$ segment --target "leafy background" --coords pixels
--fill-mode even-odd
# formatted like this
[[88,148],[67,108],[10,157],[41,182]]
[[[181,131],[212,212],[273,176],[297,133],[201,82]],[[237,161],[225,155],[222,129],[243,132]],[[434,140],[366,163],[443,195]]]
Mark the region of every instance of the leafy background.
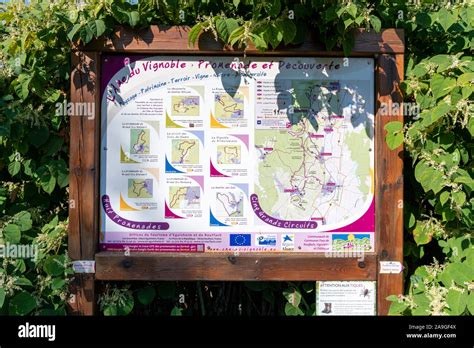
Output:
[[[403,88],[405,101],[419,104],[420,114],[406,115],[405,124],[393,122],[386,126],[386,141],[392,149],[405,146],[405,265],[406,287],[404,296],[391,296],[391,313],[401,315],[472,315],[474,311],[474,191],[473,138],[474,133],[473,100],[474,64],[472,60],[474,11],[472,0],[458,1],[455,6],[446,1],[299,0],[242,0],[224,1],[144,0],[127,2],[122,0],[95,0],[78,2],[62,0],[24,2],[14,0],[0,6],[0,243],[17,243],[37,245],[40,256],[35,260],[0,258],[0,313],[14,315],[66,315],[67,290],[72,274],[67,253],[68,177],[68,152],[69,134],[68,117],[57,113],[57,104],[68,100],[71,44],[109,35],[117,24],[139,29],[155,24],[188,25],[191,46],[204,31],[227,45],[245,47],[251,41],[259,50],[270,50],[282,45],[302,43],[309,31],[313,31],[327,49],[340,49],[349,55],[353,42],[352,29],[360,27],[378,31],[382,28],[404,28],[406,41],[406,74]],[[146,283],[103,283],[98,308],[105,315],[315,315],[315,282],[274,283],[256,282],[170,282]]]

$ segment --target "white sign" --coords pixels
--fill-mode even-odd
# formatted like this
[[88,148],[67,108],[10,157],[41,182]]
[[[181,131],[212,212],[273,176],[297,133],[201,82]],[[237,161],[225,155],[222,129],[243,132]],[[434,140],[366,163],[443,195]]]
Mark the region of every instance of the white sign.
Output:
[[316,284],[316,315],[322,316],[333,315],[341,315],[345,316],[358,315],[376,315],[376,281],[318,281]]
[[380,268],[379,273],[384,274],[398,274],[402,272],[404,268],[402,264],[403,263],[401,263],[397,261],[380,261]]

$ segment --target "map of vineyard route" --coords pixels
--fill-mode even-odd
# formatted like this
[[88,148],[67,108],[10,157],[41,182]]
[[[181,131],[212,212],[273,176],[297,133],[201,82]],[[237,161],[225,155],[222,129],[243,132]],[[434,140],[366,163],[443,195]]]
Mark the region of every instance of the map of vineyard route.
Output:
[[243,217],[243,201],[244,197],[243,194],[238,194],[237,198],[233,192],[217,192],[216,195],[216,199],[219,204],[218,205],[221,209],[218,210],[222,213],[218,216],[233,217]]
[[195,164],[199,163],[199,144],[197,140],[178,140],[174,139],[176,140],[172,140],[172,163],[183,164]]
[[172,115],[175,116],[177,115],[182,116],[199,116],[199,96],[172,96]]
[[375,251],[375,229],[376,223],[374,138],[376,99],[376,59],[372,57],[302,57],[295,51],[288,56],[267,54],[249,56],[234,54],[184,55],[146,53],[133,55],[133,64],[124,65],[125,52],[102,53],[101,62],[104,68],[101,82],[101,118],[100,169],[100,250],[120,251],[127,246],[141,252],[231,252],[254,253],[264,252],[313,253],[362,249],[370,252]]
[[149,154],[150,150],[150,133],[148,129],[130,129],[131,146],[130,153],[133,154]]
[[152,198],[153,196],[153,180],[151,179],[129,179],[128,182],[128,197],[131,198]]
[[226,94],[215,94],[215,109],[216,117],[220,119],[238,119],[243,118],[244,111],[244,98],[242,94],[237,93],[233,96]]
[[170,208],[179,209],[191,209],[200,207],[200,187],[181,187],[171,186],[170,189],[169,196]]
[[217,148],[217,160],[218,164],[240,164],[241,162],[241,149],[240,145],[218,145]]
[[345,98],[358,99],[349,88],[342,91],[339,82],[304,81],[301,85],[295,80],[293,87],[294,113],[289,115],[287,128],[278,130],[258,129],[255,133],[255,144],[258,160],[256,165],[257,175],[255,189],[263,210],[273,217],[285,220],[316,220],[323,225],[338,223],[353,216],[354,212],[360,211],[367,200],[371,184],[370,149],[370,138],[364,126],[366,121],[354,126],[352,114],[360,118],[364,115],[352,110],[350,115],[343,116],[343,107],[342,100]]

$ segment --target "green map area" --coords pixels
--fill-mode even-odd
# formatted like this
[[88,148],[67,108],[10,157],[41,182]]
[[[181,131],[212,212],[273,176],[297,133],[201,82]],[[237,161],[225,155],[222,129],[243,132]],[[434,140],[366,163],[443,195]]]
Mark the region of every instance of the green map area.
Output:
[[241,162],[241,149],[240,145],[218,145],[217,148],[217,163],[220,164],[240,164]]
[[150,133],[149,129],[130,129],[130,154],[150,154]]
[[255,147],[258,159],[256,167],[257,175],[255,190],[264,211],[273,217],[288,220],[316,220],[324,224],[335,224],[354,216],[366,202],[371,186],[371,140],[365,129],[365,124],[353,125],[350,117],[343,117],[342,96],[350,96],[348,90],[342,91],[338,81],[293,81],[293,113],[288,114],[288,126],[284,129],[257,129],[255,133]]
[[218,205],[218,216],[233,217],[243,217],[243,202],[244,198],[242,193],[236,194],[233,192],[216,192],[216,198]]
[[197,186],[186,187],[178,186],[171,186],[169,193],[169,200],[170,208],[179,209],[183,209],[200,208],[200,188]]
[[171,114],[174,116],[199,116],[200,112],[199,103],[199,96],[172,96],[172,110]]
[[221,119],[238,119],[243,118],[244,114],[244,98],[242,94],[237,93],[233,96],[226,94],[215,94],[215,114],[216,118]]
[[172,141],[171,162],[177,164],[199,164],[199,145],[198,140],[190,139],[174,139]]
[[153,180],[151,179],[128,179],[128,197],[131,198],[152,198],[153,196]]

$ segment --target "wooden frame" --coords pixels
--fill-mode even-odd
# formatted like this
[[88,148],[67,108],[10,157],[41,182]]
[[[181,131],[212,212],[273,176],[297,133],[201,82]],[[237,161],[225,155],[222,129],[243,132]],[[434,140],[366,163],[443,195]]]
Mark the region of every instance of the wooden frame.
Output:
[[[89,316],[96,312],[95,280],[290,280],[378,280],[378,314],[387,315],[389,304],[385,299],[389,294],[400,294],[404,291],[402,274],[378,274],[380,261],[394,261],[403,262],[403,167],[402,148],[392,152],[387,146],[384,139],[384,125],[393,120],[403,121],[402,107],[399,114],[391,114],[389,118],[377,112],[375,126],[375,198],[376,202],[375,253],[367,253],[363,262],[353,258],[325,258],[321,254],[303,253],[256,253],[235,255],[230,253],[205,253],[201,254],[183,253],[134,253],[128,257],[122,253],[98,252],[99,210],[99,181],[100,107],[95,107],[95,118],[71,116],[70,179],[70,198],[69,255],[74,260],[96,260],[96,274],[76,274],[72,287],[73,296],[70,302],[70,312]],[[92,102],[100,106],[100,57],[102,52],[195,55],[242,55],[243,51],[225,47],[208,35],[201,35],[196,47],[187,47],[188,27],[161,27],[155,26],[137,33],[125,28],[117,28],[110,39],[99,39],[84,47],[74,47],[72,55],[71,102]],[[403,30],[388,29],[378,33],[359,30],[355,32],[355,44],[351,57],[374,57],[376,62],[375,85],[376,111],[381,103],[403,102],[399,84],[403,77],[404,47]],[[344,56],[341,51],[327,52],[311,37],[298,47],[285,47],[262,53],[251,46],[246,51],[246,56]]]

